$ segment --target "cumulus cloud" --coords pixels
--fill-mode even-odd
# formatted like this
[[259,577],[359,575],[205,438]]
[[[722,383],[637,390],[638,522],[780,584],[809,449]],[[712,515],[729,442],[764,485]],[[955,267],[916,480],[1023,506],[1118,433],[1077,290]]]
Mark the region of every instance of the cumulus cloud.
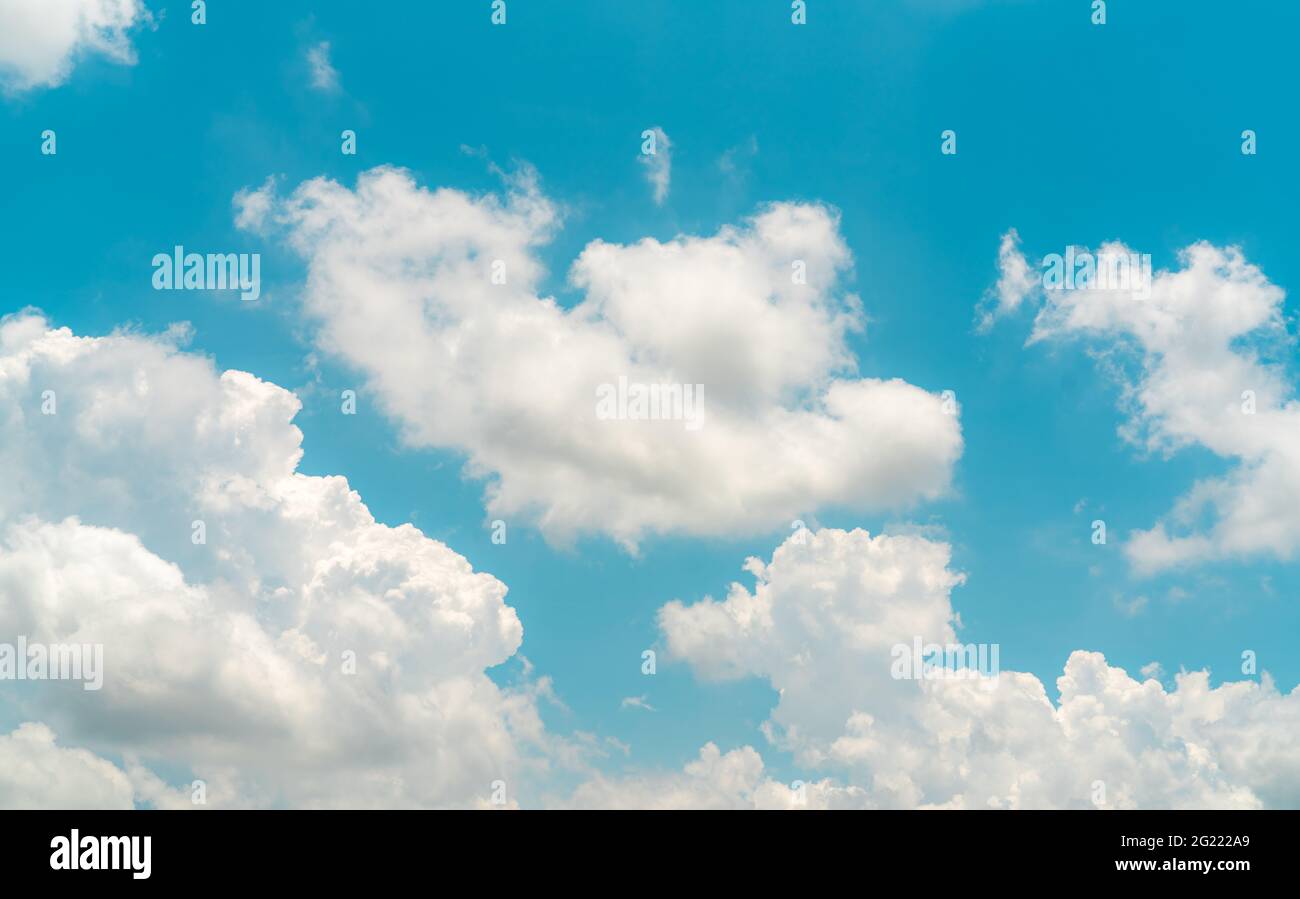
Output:
[[[633,545],[646,533],[732,534],[785,526],[811,508],[835,504],[859,510],[898,506],[944,493],[962,445],[960,427],[939,396],[896,379],[857,378],[846,337],[863,324],[860,303],[842,284],[853,263],[833,210],[819,205],[780,203],[764,207],[751,219],[708,236],[620,245],[596,240],[583,249],[568,276],[583,298],[570,309],[538,291],[544,272],[536,253],[558,225],[558,214],[528,170],[513,180],[505,198],[421,188],[406,171],[384,167],[362,173],[354,190],[324,178],[307,181],[282,200],[268,187],[242,194],[247,220],[274,222],[309,266],[303,301],[320,347],[366,375],[369,392],[399,424],[411,445],[450,448],[466,454],[468,475],[488,479],[486,505],[494,517],[531,517],[549,537],[566,540],[579,533],[603,533]],[[699,386],[701,415],[694,421],[601,417],[596,400],[621,384]]]
[[135,56],[130,37],[132,29],[151,21],[151,15],[140,0],[6,0],[0,7],[0,85],[11,91],[24,91],[39,87],[52,87],[64,83],[80,55],[99,54],[121,64],[134,64]]
[[1231,463],[1227,474],[1196,482],[1164,519],[1131,535],[1124,550],[1138,571],[1151,572],[1198,561],[1268,555],[1287,561],[1300,554],[1300,405],[1295,396],[1294,381],[1285,366],[1268,358],[1289,358],[1295,346],[1282,314],[1285,294],[1235,247],[1220,248],[1201,241],[1179,253],[1180,269],[1155,271],[1149,279],[1115,279],[1116,262],[1135,255],[1129,247],[1112,241],[1093,254],[1109,280],[1074,289],[1044,290],[1029,343],[1080,337],[1103,342],[1109,370],[1121,378],[1123,407],[1128,416],[1120,435],[1145,452],[1169,454],[1190,446],[1200,446]]
[[671,185],[671,160],[672,146],[669,138],[662,128],[657,126],[648,130],[651,136],[645,137],[642,146],[642,152],[638,159],[644,170],[644,174],[652,189],[652,195],[656,205],[662,205],[666,199]]
[[[958,641],[948,592],[963,579],[949,568],[949,547],[926,539],[826,529],[789,538],[767,562],[751,558],[745,565],[757,581],[753,591],[734,583],[725,599],[669,603],[660,611],[660,624],[671,655],[687,662],[704,678],[765,678],[781,697],[763,729],[774,746],[793,752],[796,763],[858,792],[840,795],[845,802],[884,807],[1091,807],[1102,783],[1105,807],[1293,807],[1300,799],[1300,690],[1281,695],[1269,678],[1210,687],[1207,671],[1180,673],[1171,692],[1154,680],[1137,681],[1095,652],[1075,651],[1057,682],[1061,701],[1055,705],[1034,675],[1000,670],[996,676],[924,679],[894,678],[895,645],[923,641],[945,645]],[[743,782],[760,789],[756,775]]]
[[[300,475],[301,433],[290,423],[300,405],[290,392],[240,371],[216,372],[211,362],[159,338],[122,333],[100,338],[78,337],[29,312],[0,322],[0,464],[8,474],[0,488],[0,633],[25,635],[32,642],[104,645],[104,682],[99,692],[68,681],[28,682],[21,713],[57,732],[62,743],[136,760],[133,791],[83,757],[45,753],[100,776],[106,785],[85,802],[172,802],[150,768],[189,770],[224,804],[317,806],[486,804],[498,778],[516,790],[546,739],[536,707],[539,685],[503,690],[483,673],[513,656],[523,637],[520,621],[505,601],[506,586],[414,528],[379,525],[344,478]],[[23,735],[50,744],[47,730]],[[196,542],[195,522],[203,522],[205,541]]]
[[697,758],[686,765],[681,772],[660,772],[622,777],[597,776],[579,786],[562,806],[595,809],[629,808],[659,810],[686,809],[715,809],[731,810],[754,809],[855,808],[870,807],[863,790],[837,786],[827,779],[796,785],[777,782],[766,775],[762,758],[756,750],[748,746],[724,753],[712,742],[701,749]]
[[309,48],[307,52],[307,60],[310,73],[312,87],[323,92],[333,92],[339,90],[339,76],[330,59],[330,42],[322,41]]
[[49,727],[38,723],[25,723],[9,734],[0,734],[0,809],[66,809],[93,808],[130,809],[134,807],[135,790],[127,774],[113,764],[83,749],[62,747],[56,744],[55,736]]

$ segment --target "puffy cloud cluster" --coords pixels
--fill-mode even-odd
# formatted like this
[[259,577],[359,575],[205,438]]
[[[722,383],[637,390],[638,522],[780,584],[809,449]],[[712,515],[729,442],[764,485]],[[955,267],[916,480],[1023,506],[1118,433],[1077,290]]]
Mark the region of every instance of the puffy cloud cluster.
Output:
[[0,7],[0,85],[15,91],[57,86],[66,80],[78,56],[89,53],[99,53],[119,63],[132,64],[136,61],[129,34],[133,29],[152,20],[141,0],[6,0]]
[[531,750],[548,740],[537,714],[534,689],[502,690],[483,671],[513,656],[523,631],[500,582],[409,525],[379,525],[343,477],[308,477],[297,472],[302,434],[290,423],[300,404],[290,392],[240,371],[217,372],[209,360],[178,348],[179,335],[79,337],[25,313],[0,322],[0,464],[8,475],[0,485],[0,635],[24,635],[32,642],[104,645],[104,684],[98,692],[69,681],[30,682],[12,698],[22,719],[45,722],[64,743],[131,760],[126,772],[54,745],[48,729],[30,724],[6,738],[13,745],[40,746],[49,763],[101,784],[76,793],[85,804],[174,801],[147,771],[160,763],[207,781],[211,804],[372,805],[464,805],[488,801],[493,780],[505,780],[512,791],[536,760]]
[[[1038,290],[1042,301],[1029,342],[1085,337],[1108,342],[1110,348],[1137,356],[1132,376],[1124,376],[1123,402],[1128,418],[1122,436],[1147,451],[1167,453],[1198,445],[1233,464],[1225,475],[1197,482],[1161,522],[1132,534],[1125,550],[1137,570],[1149,572],[1196,561],[1268,554],[1287,561],[1300,553],[1300,407],[1290,375],[1282,364],[1268,361],[1270,353],[1289,358],[1294,341],[1287,332],[1283,312],[1284,293],[1236,248],[1219,248],[1203,242],[1189,246],[1179,254],[1181,269],[1156,271],[1149,280],[1115,278],[1076,289]],[[1109,242],[1092,255],[1099,261],[1099,273],[1115,275],[1118,260],[1132,257],[1133,251],[1122,244]],[[1004,280],[1027,267],[1017,249],[1003,258]]]
[[[570,309],[537,292],[544,273],[536,252],[557,226],[558,215],[529,172],[514,179],[505,199],[421,188],[404,170],[377,168],[361,174],[355,189],[317,178],[279,199],[271,183],[236,197],[237,221],[246,228],[280,231],[309,266],[303,304],[322,348],[364,374],[369,390],[415,446],[447,447],[465,453],[469,474],[490,479],[486,503],[493,516],[530,516],[549,537],[565,540],[579,533],[604,533],[631,545],[647,533],[730,534],[782,527],[811,509],[833,504],[859,509],[895,506],[943,493],[962,445],[959,423],[938,395],[900,381],[856,377],[846,336],[863,324],[860,303],[840,284],[852,264],[833,211],[820,205],[776,204],[715,235],[617,245],[595,240],[575,260],[569,278],[584,298]],[[624,379],[632,385],[703,385],[703,425],[687,428],[682,420],[606,420],[597,414],[597,392]]]
[[0,734],[0,809],[101,808],[129,809],[134,807],[135,790],[128,776],[113,764],[83,749],[67,748],[56,745],[54,732],[42,724],[26,723],[9,734]]
[[783,784],[766,776],[763,762],[758,752],[749,745],[723,754],[713,742],[700,749],[699,757],[686,765],[681,772],[658,773],[618,778],[596,776],[579,786],[565,804],[569,807],[603,809],[633,808],[658,810],[687,809],[813,809],[870,807],[863,790],[840,787],[825,779],[811,783]]
[[[669,650],[706,678],[764,677],[781,696],[764,729],[771,741],[807,770],[834,775],[824,786],[839,803],[888,807],[1091,807],[1098,796],[1105,807],[1291,807],[1300,799],[1300,691],[1280,695],[1269,678],[1210,687],[1206,671],[1179,674],[1173,691],[1152,680],[1138,682],[1094,652],[1074,651],[1057,683],[1061,700],[1055,705],[1036,676],[1002,670],[994,677],[895,679],[893,647],[915,640],[945,645],[958,640],[948,593],[962,579],[948,568],[948,546],[922,538],[827,530],[788,538],[767,563],[751,558],[746,566],[757,582],[753,592],[736,583],[725,599],[670,603],[661,610],[660,623]],[[689,775],[669,779],[674,790],[696,784],[705,803],[720,802],[718,790],[736,803],[757,802],[765,789],[748,754],[728,753],[730,779],[716,775],[705,788]],[[629,801],[639,801],[640,780],[627,783]],[[602,802],[618,787],[604,784]]]

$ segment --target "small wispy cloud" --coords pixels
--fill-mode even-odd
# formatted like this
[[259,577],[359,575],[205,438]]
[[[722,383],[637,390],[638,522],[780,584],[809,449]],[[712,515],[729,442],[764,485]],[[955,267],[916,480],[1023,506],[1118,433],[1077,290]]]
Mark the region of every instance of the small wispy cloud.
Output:
[[995,288],[987,293],[977,309],[976,333],[987,333],[998,317],[1014,312],[1034,291],[1040,280],[1038,273],[1032,268],[1020,249],[1020,237],[1013,227],[1001,236],[998,257],[999,277]]
[[311,84],[313,88],[327,92],[336,92],[340,86],[339,76],[330,59],[330,42],[323,41],[309,48],[307,52],[307,59],[311,75]]
[[1117,596],[1114,601],[1115,607],[1120,613],[1126,617],[1134,617],[1146,608],[1149,601],[1148,597],[1144,596],[1138,596],[1130,600]]
[[652,188],[654,201],[658,205],[662,205],[669,193],[671,178],[671,142],[667,134],[657,125],[643,133],[642,153],[638,160],[645,167],[645,175]]
[[621,708],[638,708],[653,712],[657,710],[648,703],[646,695],[635,697],[626,697],[621,702]]
[[721,155],[717,163],[718,169],[724,174],[733,178],[739,178],[744,174],[743,169],[752,158],[757,155],[758,149],[757,137],[751,135],[747,140],[736,146],[730,148]]

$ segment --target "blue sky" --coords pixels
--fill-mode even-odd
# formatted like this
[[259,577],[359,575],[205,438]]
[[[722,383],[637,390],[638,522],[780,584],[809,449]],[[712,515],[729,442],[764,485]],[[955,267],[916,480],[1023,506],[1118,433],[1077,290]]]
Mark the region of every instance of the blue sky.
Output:
[[[504,582],[525,630],[521,652],[564,703],[540,705],[548,729],[613,737],[632,748],[601,763],[610,770],[680,768],[709,740],[726,749],[753,743],[778,781],[801,776],[791,754],[766,743],[759,729],[778,699],[766,680],[706,683],[685,664],[661,663],[654,677],[641,675],[641,650],[664,647],[655,615],[667,601],[722,597],[748,555],[766,559],[790,531],[782,526],[740,536],[650,535],[633,555],[602,534],[552,546],[529,522],[512,522],[507,545],[492,545],[481,481],[466,476],[457,451],[408,447],[348,364],[318,351],[300,310],[306,264],[282,243],[235,227],[232,197],[276,175],[283,191],[320,175],[352,188],[359,173],[381,164],[408,168],[418,184],[480,194],[503,189],[495,169],[533,165],[564,223],[538,253],[547,270],[539,289],[569,307],[583,298],[566,275],[586,244],[711,234],[774,201],[820,202],[837,208],[868,326],[848,339],[862,377],[900,378],[931,392],[956,391],[964,446],[947,497],[880,511],[807,507],[802,516],[820,526],[896,533],[921,525],[952,543],[952,568],[967,577],[951,594],[965,641],[999,643],[1002,668],[1036,674],[1050,692],[1072,650],[1093,649],[1130,673],[1158,661],[1167,687],[1180,669],[1209,669],[1212,683],[1240,680],[1241,651],[1251,648],[1284,692],[1300,681],[1294,638],[1300,630],[1295,563],[1264,554],[1140,575],[1122,555],[1124,535],[1159,521],[1196,480],[1223,474],[1232,464],[1195,445],[1168,456],[1142,452],[1120,439],[1120,387],[1091,359],[1086,339],[1026,344],[1033,316],[1016,313],[977,335],[974,311],[996,280],[998,239],[1015,227],[1031,260],[1069,245],[1120,240],[1171,268],[1178,250],[1198,240],[1237,247],[1288,295],[1297,280],[1293,37],[1300,15],[1289,3],[1110,3],[1107,25],[1091,26],[1087,2],[892,0],[870,4],[810,0],[807,26],[794,27],[781,0],[652,3],[510,1],[508,25],[493,27],[486,1],[466,0],[364,12],[349,2],[210,3],[206,26],[190,25],[188,3],[149,1],[155,24],[134,31],[135,65],[87,55],[60,86],[11,93],[0,99],[0,154],[6,224],[0,311],[33,306],[77,334],[104,335],[125,324],[151,334],[181,320],[194,325],[189,349],[288,388],[300,388],[305,474],[344,474],[381,523],[414,525]],[[199,251],[262,253],[263,299],[248,304],[227,293],[152,291],[150,257],[178,243]],[[672,191],[655,205],[637,160],[643,129],[659,126],[672,138]],[[327,40],[339,90],[313,90],[306,53]],[[489,672],[503,686],[524,677],[518,656]],[[362,391],[356,418],[337,415],[339,390]],[[1090,542],[1092,519],[1104,518],[1112,538],[1105,547]],[[57,157],[36,152],[45,128],[57,131]],[[1259,154],[1241,155],[1240,132],[1257,131]],[[958,132],[958,154],[939,154],[942,130]],[[338,152],[342,129],[357,131],[356,156]],[[656,711],[621,706],[641,695]]]

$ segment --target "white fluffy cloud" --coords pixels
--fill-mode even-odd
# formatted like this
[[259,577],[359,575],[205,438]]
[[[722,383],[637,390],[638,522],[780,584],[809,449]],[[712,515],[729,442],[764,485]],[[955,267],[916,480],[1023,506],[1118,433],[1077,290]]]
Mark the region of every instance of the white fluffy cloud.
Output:
[[[962,445],[957,417],[945,412],[941,397],[900,381],[855,377],[846,335],[863,324],[860,304],[840,283],[852,262],[833,211],[818,205],[776,204],[713,236],[588,245],[571,268],[570,281],[585,297],[569,310],[537,292],[544,273],[535,252],[557,226],[557,215],[529,172],[514,181],[506,199],[420,188],[405,171],[380,167],[362,174],[354,191],[325,178],[307,181],[285,199],[272,198],[271,185],[237,196],[238,219],[248,226],[279,226],[309,266],[303,301],[321,347],[365,374],[368,389],[415,445],[453,448],[467,455],[469,474],[490,479],[486,503],[493,516],[530,516],[548,535],[563,540],[582,532],[606,533],[630,545],[647,533],[733,534],[786,526],[803,513],[832,503],[858,509],[895,506],[943,493]],[[597,415],[597,390],[624,377],[629,384],[703,385],[702,426],[688,429],[683,421],[603,420]]]
[[57,86],[66,80],[78,56],[89,53],[98,53],[120,63],[133,64],[136,58],[130,39],[131,29],[150,21],[150,14],[140,0],[5,0],[0,6],[0,84],[12,90]]
[[[948,593],[962,579],[948,568],[948,546],[928,539],[828,530],[788,538],[767,563],[751,558],[746,567],[758,582],[752,592],[737,583],[725,599],[665,605],[659,619],[669,650],[706,678],[764,677],[781,696],[764,732],[807,770],[834,776],[825,786],[840,803],[889,807],[1090,807],[1100,780],[1108,807],[1294,807],[1300,800],[1300,691],[1280,695],[1268,677],[1210,688],[1206,671],[1179,674],[1172,692],[1153,680],[1138,682],[1094,652],[1075,651],[1058,681],[1060,704],[1054,706],[1040,681],[1031,674],[1001,671],[997,679],[895,679],[891,673],[895,644],[953,643],[957,638]],[[756,794],[765,788],[754,770],[762,765],[742,755],[728,769],[749,772],[743,781]],[[642,795],[640,780],[592,788],[602,802],[625,786],[631,801]],[[755,796],[711,782],[703,796],[712,803],[712,789],[753,801]],[[674,776],[656,789],[673,790],[695,782]]]
[[[1285,366],[1267,361],[1269,353],[1286,359],[1293,354],[1294,340],[1287,332],[1283,314],[1284,293],[1237,250],[1198,242],[1180,252],[1180,270],[1155,272],[1150,282],[1083,289],[1039,290],[1042,300],[1029,343],[1082,336],[1106,341],[1121,353],[1132,350],[1137,360],[1132,374],[1123,377],[1123,403],[1129,417],[1121,435],[1148,452],[1170,453],[1195,444],[1232,463],[1226,475],[1197,482],[1161,522],[1131,535],[1125,551],[1138,570],[1148,572],[1195,561],[1269,554],[1287,561],[1300,554],[1300,404]],[[1117,242],[1103,245],[1094,256],[1104,261],[1127,257],[1133,250]]]
[[[99,692],[68,681],[31,682],[15,699],[22,719],[44,721],[66,745],[181,769],[207,781],[213,804],[372,805],[464,805],[488,801],[494,779],[516,790],[546,739],[535,707],[536,689],[501,690],[483,672],[514,654],[523,635],[502,583],[412,527],[379,525],[343,477],[310,477],[297,473],[301,434],[290,422],[300,405],[290,392],[241,372],[218,373],[207,359],[180,351],[172,340],[127,334],[84,339],[28,313],[0,322],[0,464],[8,475],[0,486],[0,635],[25,635],[31,642],[103,644],[105,675]],[[85,803],[116,803],[124,796],[121,781],[81,756],[46,751],[55,764],[81,767],[105,782]],[[146,770],[132,776],[135,801],[172,800]],[[193,543],[193,521],[205,523],[206,544]],[[51,742],[40,729],[9,737]]]
[[53,731],[41,724],[27,722],[8,734],[0,734],[0,809],[102,808],[129,809],[134,807],[135,790],[128,776],[115,765],[85,750],[58,746]]

